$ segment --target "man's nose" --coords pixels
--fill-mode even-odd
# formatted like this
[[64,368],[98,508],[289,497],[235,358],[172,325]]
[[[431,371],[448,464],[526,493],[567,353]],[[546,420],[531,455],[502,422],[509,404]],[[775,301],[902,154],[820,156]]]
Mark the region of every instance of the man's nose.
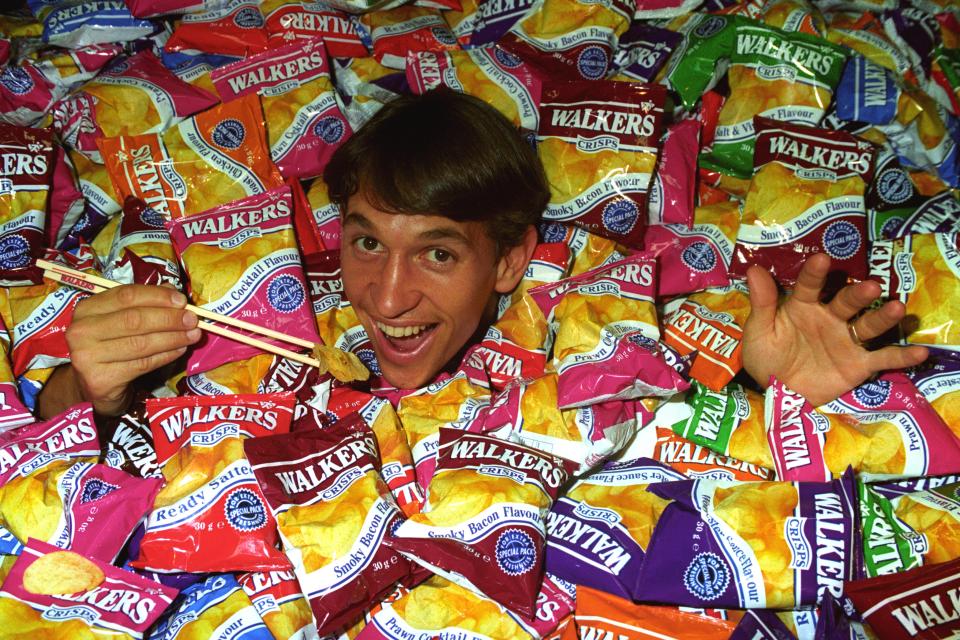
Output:
[[372,296],[379,314],[386,318],[395,318],[412,309],[417,305],[421,295],[415,271],[404,256],[396,253],[389,256],[377,281],[373,286]]

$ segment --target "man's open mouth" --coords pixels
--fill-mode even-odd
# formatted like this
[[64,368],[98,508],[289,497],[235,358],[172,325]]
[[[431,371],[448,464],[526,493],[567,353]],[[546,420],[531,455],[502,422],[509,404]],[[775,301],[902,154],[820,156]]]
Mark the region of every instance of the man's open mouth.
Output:
[[375,322],[385,343],[399,354],[407,354],[415,352],[432,336],[435,329],[438,325],[436,323],[406,326],[392,326],[379,322]]

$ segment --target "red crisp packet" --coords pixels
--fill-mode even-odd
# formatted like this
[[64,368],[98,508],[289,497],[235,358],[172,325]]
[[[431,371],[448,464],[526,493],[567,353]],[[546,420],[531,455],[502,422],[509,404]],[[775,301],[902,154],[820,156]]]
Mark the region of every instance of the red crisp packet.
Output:
[[948,640],[956,637],[958,621],[960,617],[960,559],[943,564],[921,567],[901,573],[844,583],[844,595],[852,601],[863,618],[873,630],[880,630],[878,637],[888,640]]
[[403,519],[378,472],[376,440],[360,416],[354,415],[325,430],[306,430],[274,437],[247,440],[244,447],[279,528],[281,540],[303,590],[311,605],[319,634],[323,636],[355,621],[366,608],[388,594],[396,582],[408,576],[409,564],[383,542]]
[[160,572],[210,572],[286,569],[290,564],[276,548],[276,527],[249,463],[243,453],[243,440],[289,431],[295,399],[292,393],[277,394],[198,397],[153,398],[146,402],[159,463],[167,483],[157,496],[153,511],[148,518],[139,556],[133,563],[134,567]]
[[274,48],[298,40],[312,39],[322,35],[327,52],[332,57],[354,58],[367,56],[368,52],[359,35],[354,16],[338,11],[323,3],[277,0],[262,2],[261,9],[265,15],[265,26],[270,47]]
[[[31,540],[16,561],[0,591],[0,620],[4,621],[3,633],[8,637],[24,638],[107,637],[140,639],[172,602],[178,591],[102,561],[92,561],[79,555],[36,540]],[[63,579],[67,573],[75,586],[78,572],[84,573],[90,587],[69,594],[41,595],[35,591],[56,589],[55,580]]]
[[367,13],[361,17],[363,24],[370,30],[373,43],[373,56],[384,66],[404,70],[407,56],[410,52],[455,50],[460,48],[455,37],[450,30],[440,12],[435,9],[425,8],[409,5]]
[[212,54],[244,57],[265,51],[267,47],[267,34],[264,26],[265,22],[257,0],[242,0],[226,3],[207,3],[212,6],[206,11],[198,13],[189,13],[183,17],[164,46],[165,51],[170,52],[189,50],[197,50]]
[[574,467],[574,463],[535,449],[487,435],[441,428],[437,468],[431,480],[424,512],[412,516],[397,529],[388,543],[419,564],[452,581],[494,600],[529,621],[536,613],[536,601],[543,579],[546,515]]

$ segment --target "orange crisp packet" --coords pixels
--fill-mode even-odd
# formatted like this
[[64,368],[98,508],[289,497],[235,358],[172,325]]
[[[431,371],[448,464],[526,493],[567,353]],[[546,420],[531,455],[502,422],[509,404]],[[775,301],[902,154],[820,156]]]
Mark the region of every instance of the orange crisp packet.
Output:
[[207,210],[215,206],[260,193],[282,186],[284,180],[271,160],[258,95],[250,94],[199,114],[160,134],[151,134],[97,139],[97,143],[105,162],[116,193],[121,202],[133,195],[167,218],[177,218]]

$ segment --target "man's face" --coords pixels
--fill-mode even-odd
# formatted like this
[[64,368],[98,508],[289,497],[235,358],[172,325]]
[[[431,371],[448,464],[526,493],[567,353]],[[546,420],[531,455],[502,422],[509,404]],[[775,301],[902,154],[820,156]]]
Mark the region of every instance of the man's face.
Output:
[[361,194],[350,197],[344,217],[341,254],[344,294],[351,303],[371,340],[384,378],[397,388],[418,388],[430,382],[461,351],[491,307],[494,291],[506,292],[515,287],[519,278],[510,267],[508,258],[498,256],[495,244],[479,222],[457,222],[443,216],[394,214],[375,209]]

